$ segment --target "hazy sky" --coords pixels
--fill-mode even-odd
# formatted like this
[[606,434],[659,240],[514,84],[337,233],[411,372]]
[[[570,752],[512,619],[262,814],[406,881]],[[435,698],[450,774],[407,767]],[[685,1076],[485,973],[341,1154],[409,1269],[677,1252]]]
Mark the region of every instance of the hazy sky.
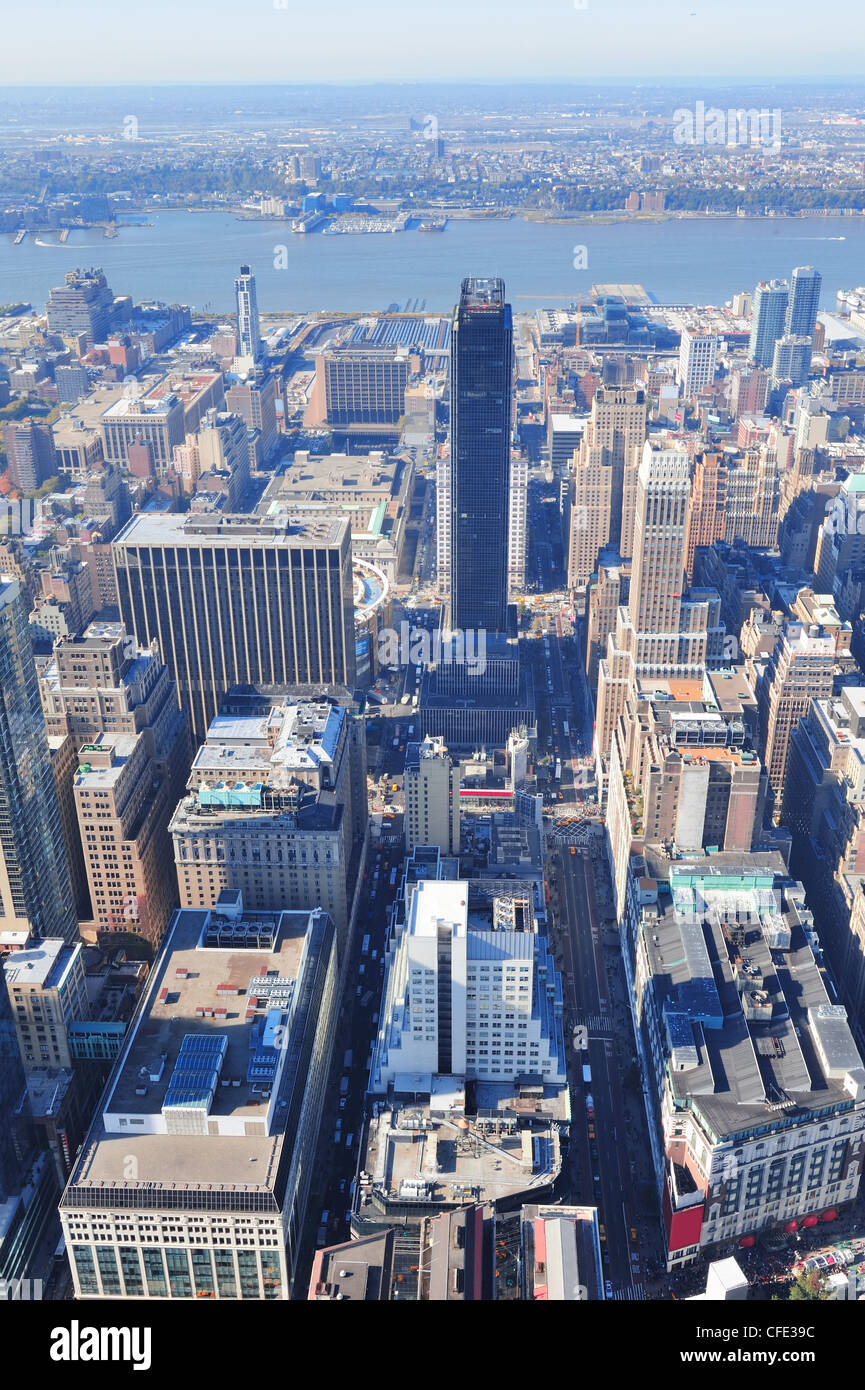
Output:
[[860,76],[865,69],[865,8],[860,0],[712,0],[585,0],[587,8],[577,8],[573,0],[307,0],[146,0],[138,4],[115,0],[46,0],[34,7],[21,0],[0,0],[4,83],[291,82],[572,77],[577,81],[606,76]]

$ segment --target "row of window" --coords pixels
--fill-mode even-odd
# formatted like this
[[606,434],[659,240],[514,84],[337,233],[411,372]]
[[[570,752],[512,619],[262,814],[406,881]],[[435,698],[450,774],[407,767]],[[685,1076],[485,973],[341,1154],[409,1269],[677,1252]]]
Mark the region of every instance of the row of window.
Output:
[[95,1255],[90,1245],[73,1245],[72,1252],[82,1296],[179,1298],[208,1297],[255,1299],[275,1299],[281,1296],[282,1285],[279,1250],[236,1251],[226,1248],[211,1250],[200,1248],[163,1250],[158,1247],[97,1247]]

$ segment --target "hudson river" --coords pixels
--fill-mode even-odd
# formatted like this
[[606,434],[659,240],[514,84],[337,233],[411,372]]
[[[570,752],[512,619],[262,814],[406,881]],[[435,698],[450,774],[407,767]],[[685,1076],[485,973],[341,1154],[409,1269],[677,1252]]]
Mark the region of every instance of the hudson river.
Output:
[[[461,279],[468,275],[501,275],[516,312],[565,304],[596,282],[640,283],[660,303],[722,304],[740,290],[751,290],[759,279],[789,276],[795,265],[812,264],[823,273],[823,308],[833,309],[836,290],[865,283],[865,218],[752,219],[718,218],[602,224],[464,220],[449,222],[445,232],[347,235],[292,235],[289,222],[240,221],[233,214],[168,211],[148,214],[151,226],[121,225],[116,238],[105,238],[100,229],[72,231],[65,246],[57,243],[57,234],[31,233],[16,247],[11,235],[0,235],[0,302],[27,301],[41,309],[51,288],[73,266],[102,265],[115,294],[187,304],[202,312],[233,312],[233,280],[242,261],[256,273],[260,311],[381,310],[392,304],[445,312],[456,302]],[[586,248],[577,255],[587,268],[574,270],[574,247]],[[279,259],[288,260],[286,269],[274,268]]]

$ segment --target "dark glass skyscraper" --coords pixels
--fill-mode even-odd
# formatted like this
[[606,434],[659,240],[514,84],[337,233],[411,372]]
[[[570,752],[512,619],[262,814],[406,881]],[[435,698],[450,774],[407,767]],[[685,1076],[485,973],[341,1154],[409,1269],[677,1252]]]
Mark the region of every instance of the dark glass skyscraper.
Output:
[[47,937],[77,938],[77,921],[61,825],[60,811],[40,698],[29,627],[21,600],[18,583],[0,575],[0,929],[28,931]]
[[511,306],[505,302],[502,279],[465,279],[454,317],[451,348],[451,626],[455,629],[504,633],[507,625],[507,580],[513,335]]

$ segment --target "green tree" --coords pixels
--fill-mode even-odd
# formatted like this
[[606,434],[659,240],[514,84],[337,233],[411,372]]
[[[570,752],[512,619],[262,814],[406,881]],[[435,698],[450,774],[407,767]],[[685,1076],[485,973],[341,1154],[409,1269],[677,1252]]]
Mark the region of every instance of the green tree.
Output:
[[825,1288],[822,1274],[816,1270],[800,1272],[791,1288],[789,1294],[789,1301],[827,1301],[829,1296]]

